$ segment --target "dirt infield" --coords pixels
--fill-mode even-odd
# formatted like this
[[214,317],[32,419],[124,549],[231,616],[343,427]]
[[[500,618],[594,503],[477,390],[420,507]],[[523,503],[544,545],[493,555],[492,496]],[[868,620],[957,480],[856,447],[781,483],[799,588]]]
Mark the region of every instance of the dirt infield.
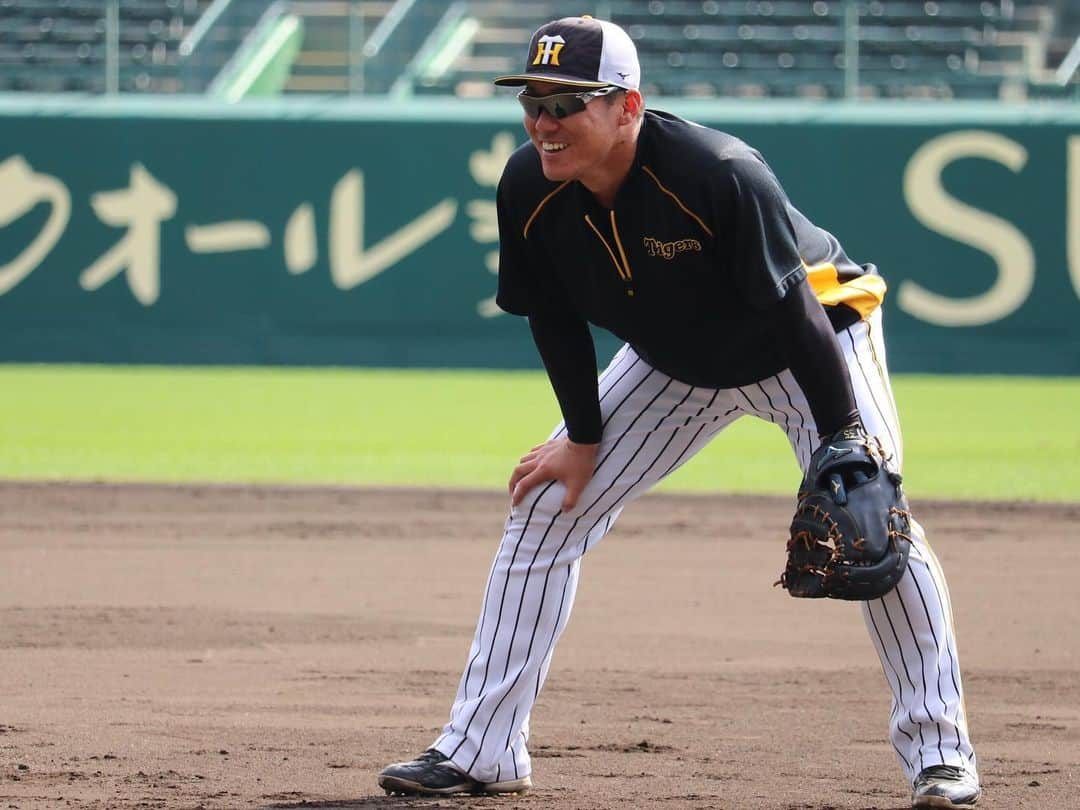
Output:
[[[488,567],[504,520],[505,496],[480,493],[263,488],[16,484],[0,483],[0,808],[38,808],[668,808],[907,809],[908,790],[887,740],[888,690],[859,615],[852,604],[796,601],[772,586],[783,563],[782,536],[792,507],[787,499],[651,496],[629,508],[612,534],[585,559],[576,610],[533,718],[534,791],[517,799],[410,800],[383,796],[374,779],[383,764],[420,752],[444,721],[467,652]],[[973,732],[990,808],[1078,808],[1080,798],[1080,506],[914,504],[950,577]]]

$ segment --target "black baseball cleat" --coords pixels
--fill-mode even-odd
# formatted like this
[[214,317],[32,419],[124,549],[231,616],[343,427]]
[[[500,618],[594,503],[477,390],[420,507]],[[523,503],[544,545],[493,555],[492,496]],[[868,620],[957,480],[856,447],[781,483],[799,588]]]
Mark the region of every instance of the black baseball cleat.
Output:
[[912,807],[921,810],[925,808],[973,808],[981,795],[981,789],[976,775],[961,768],[947,765],[936,765],[924,769],[915,780],[912,799]]
[[520,779],[487,783],[477,781],[456,768],[445,755],[434,749],[429,749],[412,761],[390,764],[379,774],[378,782],[388,795],[438,796],[464,793],[477,794],[502,794],[523,793],[531,787],[531,779],[527,776]]

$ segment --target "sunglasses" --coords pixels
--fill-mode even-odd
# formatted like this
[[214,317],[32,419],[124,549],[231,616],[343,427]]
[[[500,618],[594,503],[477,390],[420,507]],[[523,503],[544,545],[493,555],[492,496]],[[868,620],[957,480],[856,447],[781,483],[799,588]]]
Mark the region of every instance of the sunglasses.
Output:
[[622,89],[615,86],[608,86],[591,90],[574,93],[562,93],[543,96],[534,96],[529,94],[527,88],[521,91],[517,97],[525,112],[530,118],[537,119],[541,111],[545,111],[554,118],[561,119],[583,111],[589,101]]

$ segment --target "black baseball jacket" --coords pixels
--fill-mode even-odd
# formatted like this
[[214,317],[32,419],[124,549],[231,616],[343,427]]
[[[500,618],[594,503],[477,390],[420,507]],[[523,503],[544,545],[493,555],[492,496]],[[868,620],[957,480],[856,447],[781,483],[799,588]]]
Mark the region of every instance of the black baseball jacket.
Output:
[[[791,367],[824,433],[856,412],[845,365],[831,334],[833,358],[812,357],[807,347],[822,343],[819,332],[844,329],[880,305],[886,286],[872,265],[858,266],[847,257],[837,240],[795,209],[761,155],[736,137],[649,109],[639,134],[635,160],[610,209],[601,206],[579,181],[552,182],[544,177],[535,147],[527,142],[510,157],[497,190],[501,256],[497,302],[506,312],[527,316],[560,403],[571,440],[599,442],[600,424],[595,380],[596,360],[586,322],[603,327],[631,345],[649,364],[684,383],[724,389],[756,382]],[[813,300],[815,293],[830,318],[826,321]]]

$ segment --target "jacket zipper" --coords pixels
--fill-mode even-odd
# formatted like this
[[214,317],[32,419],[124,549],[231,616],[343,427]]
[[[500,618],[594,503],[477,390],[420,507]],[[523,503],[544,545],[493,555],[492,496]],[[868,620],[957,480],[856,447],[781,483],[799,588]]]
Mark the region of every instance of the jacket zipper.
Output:
[[618,249],[618,257],[608,241],[592,221],[589,215],[585,215],[585,220],[603,244],[616,268],[618,275],[627,285],[626,292],[627,296],[634,296],[632,273],[623,247],[619,236],[615,218],[615,211],[610,211],[610,219],[613,238]]

